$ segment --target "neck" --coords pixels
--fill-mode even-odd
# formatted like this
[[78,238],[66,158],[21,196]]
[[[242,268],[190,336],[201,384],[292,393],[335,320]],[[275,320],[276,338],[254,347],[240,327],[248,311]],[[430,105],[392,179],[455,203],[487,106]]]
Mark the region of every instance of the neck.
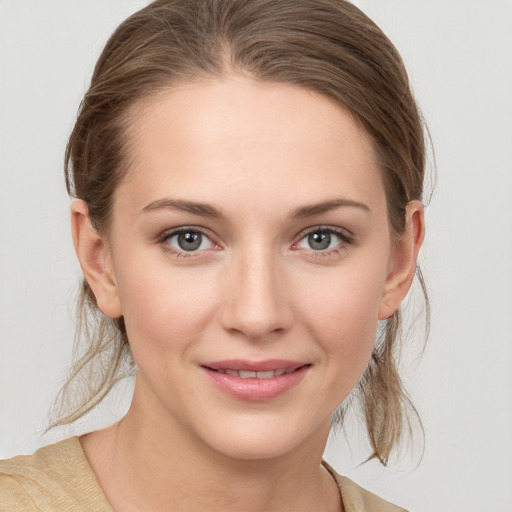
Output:
[[330,425],[323,425],[316,436],[291,452],[271,458],[257,459],[245,459],[230,457],[200,443],[184,427],[169,421],[163,429],[161,418],[153,418],[150,410],[146,410],[135,401],[123,420],[109,428],[82,438],[82,444],[100,483],[115,512],[146,512],[172,510],[226,512],[244,510],[244,512],[293,510],[297,512],[341,510],[341,502],[338,489],[333,479],[321,465],[321,459]]

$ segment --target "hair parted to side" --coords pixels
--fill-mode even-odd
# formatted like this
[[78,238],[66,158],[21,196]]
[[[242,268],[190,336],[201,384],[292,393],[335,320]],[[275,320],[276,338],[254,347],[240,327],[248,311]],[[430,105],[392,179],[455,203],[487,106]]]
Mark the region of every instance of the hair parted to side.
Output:
[[[399,237],[404,227],[406,205],[410,200],[422,199],[425,168],[424,128],[400,55],[382,31],[360,10],[346,0],[157,0],[131,16],[120,25],[108,41],[96,65],[90,86],[81,104],[77,121],[70,136],[65,157],[66,184],[70,195],[84,200],[88,205],[91,224],[101,234],[107,234],[110,225],[113,194],[129,167],[129,154],[126,146],[127,134],[137,104],[164,89],[207,76],[221,77],[238,73],[263,81],[297,85],[327,96],[349,110],[371,136],[386,188],[389,222],[393,235]],[[81,417],[104,398],[120,378],[135,371],[123,319],[110,319],[99,312],[91,289],[84,279],[78,308],[77,361],[58,399],[59,417],[53,426],[70,423]],[[377,458],[385,465],[409,423],[407,411],[415,411],[402,386],[397,370],[401,328],[398,310],[387,322],[354,396],[360,399],[373,452],[370,458]],[[417,275],[425,296],[428,315],[428,301],[419,269]]]

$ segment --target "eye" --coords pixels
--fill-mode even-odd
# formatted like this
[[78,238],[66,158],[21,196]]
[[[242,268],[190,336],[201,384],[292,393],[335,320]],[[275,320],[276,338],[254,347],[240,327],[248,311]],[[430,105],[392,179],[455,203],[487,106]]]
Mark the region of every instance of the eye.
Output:
[[327,252],[330,250],[335,249],[344,243],[350,243],[349,237],[343,233],[331,228],[316,228],[308,233],[298,242],[297,247],[304,249],[307,249],[315,251],[323,251]]
[[170,247],[178,252],[196,252],[212,248],[214,243],[203,233],[197,230],[187,228],[169,233],[165,237],[165,241]]

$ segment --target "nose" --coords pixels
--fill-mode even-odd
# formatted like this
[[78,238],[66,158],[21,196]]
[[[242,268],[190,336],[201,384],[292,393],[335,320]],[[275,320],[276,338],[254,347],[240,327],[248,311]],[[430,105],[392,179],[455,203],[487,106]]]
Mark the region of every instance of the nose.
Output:
[[256,251],[247,251],[242,254],[234,255],[229,267],[223,276],[225,296],[221,315],[223,327],[232,333],[241,335],[250,340],[265,340],[288,331],[293,322],[293,310],[282,262],[268,249]]

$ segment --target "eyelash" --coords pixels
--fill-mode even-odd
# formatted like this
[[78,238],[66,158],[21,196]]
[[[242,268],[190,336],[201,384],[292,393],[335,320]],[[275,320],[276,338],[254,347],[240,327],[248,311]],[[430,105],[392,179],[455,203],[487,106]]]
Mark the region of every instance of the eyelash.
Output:
[[194,226],[184,226],[163,232],[158,238],[157,241],[162,247],[166,251],[179,258],[184,258],[197,257],[207,249],[205,249],[198,251],[193,251],[179,250],[171,246],[169,242],[170,239],[183,233],[197,233],[208,239],[214,248],[219,248],[220,246],[214,242],[212,235],[207,231],[201,228]]
[[[330,235],[334,234],[339,239],[339,243],[333,248],[329,250],[316,250],[311,248],[307,249],[313,257],[320,258],[337,256],[347,246],[353,244],[354,238],[352,234],[341,228],[320,225],[309,228],[298,235],[297,241],[292,244],[293,250],[301,250],[297,247],[305,238],[314,233],[324,233]],[[183,233],[198,233],[207,239],[215,249],[221,248],[214,240],[210,232],[195,226],[184,226],[163,232],[157,239],[157,243],[161,245],[164,250],[169,252],[179,258],[183,258],[198,257],[200,254],[209,249],[194,251],[178,250],[170,245],[169,240]]]
[[337,227],[320,225],[319,226],[315,226],[304,231],[299,235],[298,241],[294,243],[292,247],[297,250],[297,245],[305,239],[305,238],[314,233],[323,233],[336,236],[339,240],[339,242],[336,246],[329,250],[317,250],[310,248],[309,253],[316,258],[323,258],[336,257],[345,249],[354,242],[354,236],[346,230]]

